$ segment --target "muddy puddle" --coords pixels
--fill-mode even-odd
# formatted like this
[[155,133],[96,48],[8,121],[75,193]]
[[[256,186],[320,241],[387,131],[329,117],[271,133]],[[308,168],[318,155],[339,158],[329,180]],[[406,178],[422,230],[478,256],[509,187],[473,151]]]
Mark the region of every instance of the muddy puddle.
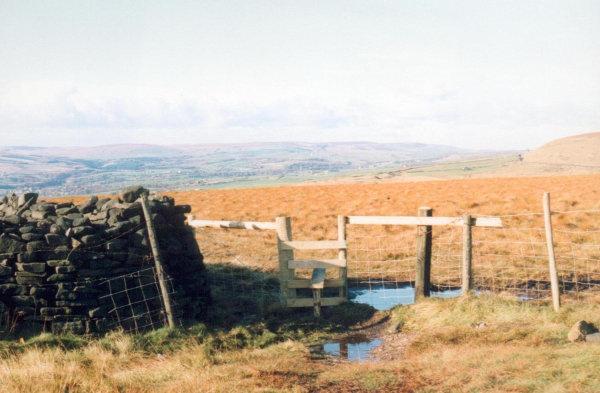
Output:
[[[383,284],[374,284],[367,286],[349,286],[349,298],[351,302],[371,305],[378,310],[386,310],[399,305],[406,305],[414,303],[414,289],[411,285]],[[460,296],[462,290],[458,289],[450,289],[445,291],[435,292],[431,292],[431,296],[436,297],[450,298]]]
[[313,346],[311,351],[315,354],[326,355],[342,360],[346,360],[356,362],[362,362],[375,361],[378,359],[371,357],[371,351],[382,344],[382,339],[375,337],[370,337],[365,334],[352,334],[329,342],[324,344]]

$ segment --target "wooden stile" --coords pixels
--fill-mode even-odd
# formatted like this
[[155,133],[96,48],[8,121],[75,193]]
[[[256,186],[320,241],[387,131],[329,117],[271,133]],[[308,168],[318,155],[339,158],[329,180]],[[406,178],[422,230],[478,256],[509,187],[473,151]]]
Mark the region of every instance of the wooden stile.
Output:
[[[432,245],[432,227],[420,225],[417,229],[417,253],[415,285],[415,302],[423,297],[430,297],[430,277],[431,267]],[[426,207],[420,207],[418,213],[419,217],[431,217],[433,213],[433,209]]]

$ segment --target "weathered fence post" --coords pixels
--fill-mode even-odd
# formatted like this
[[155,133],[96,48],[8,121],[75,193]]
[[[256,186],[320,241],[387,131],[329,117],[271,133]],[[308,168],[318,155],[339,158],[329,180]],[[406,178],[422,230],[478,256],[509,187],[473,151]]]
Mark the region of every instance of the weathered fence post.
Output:
[[[338,241],[347,241],[347,217],[339,214],[338,219]],[[344,280],[344,284],[339,290],[339,297],[347,297],[347,262],[345,267],[339,269],[339,279]],[[347,249],[339,249],[338,259],[347,261],[348,252],[347,254]]]
[[[415,301],[423,297],[430,297],[430,285],[432,243],[432,226],[421,226],[423,225],[417,227],[417,257],[416,266],[415,289]],[[431,217],[434,210],[428,207],[421,207],[418,211],[418,217]]]
[[171,328],[175,327],[175,323],[171,305],[171,301],[167,285],[165,279],[160,252],[152,219],[151,209],[148,201],[147,194],[142,194],[141,199],[142,203],[141,203],[147,226],[148,234],[151,247],[154,258],[160,288],[167,316],[168,323]]
[[464,214],[463,217],[464,222],[463,225],[463,263],[462,286],[462,296],[468,295],[471,290],[473,286],[472,263],[472,220],[470,214]]
[[553,235],[551,214],[550,195],[547,191],[543,197],[543,202],[545,222],[545,228],[548,252],[551,287],[554,309],[555,311],[559,311],[560,307],[560,297],[558,277],[555,257]]
[[281,244],[282,241],[293,241],[292,233],[291,218],[289,217],[276,217],[276,227],[277,237],[278,255],[280,279],[280,286],[283,305],[287,305],[287,299],[296,299],[296,290],[287,288],[287,281],[295,279],[295,270],[288,267],[288,260],[294,260],[294,250],[286,250],[282,249]]

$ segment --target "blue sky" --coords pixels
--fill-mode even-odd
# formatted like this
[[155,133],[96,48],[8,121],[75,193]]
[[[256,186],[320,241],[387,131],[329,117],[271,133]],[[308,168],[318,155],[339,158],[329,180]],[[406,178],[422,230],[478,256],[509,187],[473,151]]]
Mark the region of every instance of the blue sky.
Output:
[[92,145],[118,143],[147,143],[168,144],[269,141],[334,141],[357,140],[436,143],[469,148],[506,149],[531,149],[558,137],[600,131],[600,1],[152,1],[0,1],[0,136],[2,145]]

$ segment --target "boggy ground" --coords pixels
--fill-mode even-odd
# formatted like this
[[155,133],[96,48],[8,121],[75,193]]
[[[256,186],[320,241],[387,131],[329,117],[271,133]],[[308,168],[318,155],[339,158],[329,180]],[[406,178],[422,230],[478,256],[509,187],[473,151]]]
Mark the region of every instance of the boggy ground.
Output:
[[[310,310],[285,310],[274,308],[264,314],[255,314],[250,318],[241,318],[226,304],[216,304],[207,323],[137,335],[113,333],[103,337],[84,337],[39,335],[20,342],[19,336],[6,337],[1,343],[0,384],[4,392],[129,391],[140,392],[163,391],[203,391],[212,392],[249,391],[342,392],[375,391],[425,392],[430,391],[573,391],[598,391],[600,376],[600,344],[571,344],[566,337],[570,326],[581,318],[600,325],[600,302],[565,306],[556,314],[550,306],[524,303],[495,296],[471,297],[451,299],[430,298],[412,306],[400,306],[389,311],[375,312],[370,306],[350,304],[325,310],[322,320],[314,320]],[[363,363],[342,362],[310,353],[310,346],[348,332],[381,325],[382,320],[386,327],[399,326],[399,332],[387,333],[376,327],[384,339],[382,355],[391,350],[401,352],[401,357],[378,356],[385,360]],[[486,327],[478,329],[471,325],[486,322]]]

